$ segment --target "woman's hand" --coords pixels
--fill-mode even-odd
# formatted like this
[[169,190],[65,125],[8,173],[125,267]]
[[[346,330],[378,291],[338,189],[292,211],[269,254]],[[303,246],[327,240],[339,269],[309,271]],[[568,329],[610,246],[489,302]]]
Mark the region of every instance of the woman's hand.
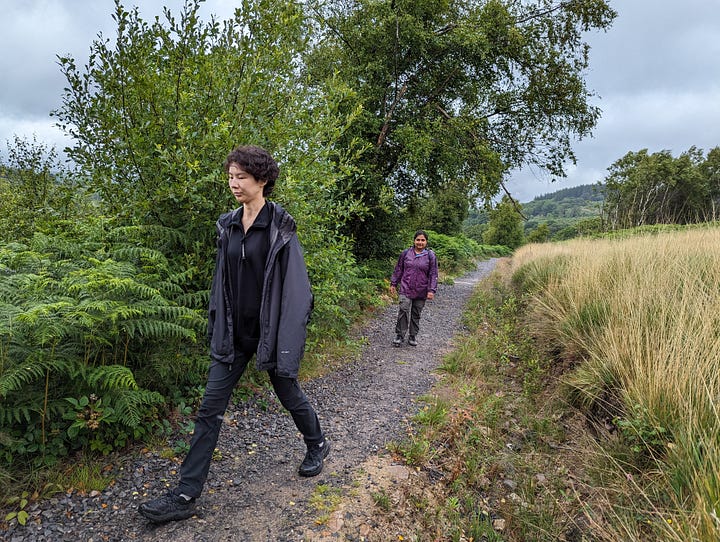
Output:
[[428,292],[427,295],[427,299],[430,300],[434,299],[434,292]]
[[390,287],[390,291],[393,296],[396,296],[397,294],[396,287],[391,285]]

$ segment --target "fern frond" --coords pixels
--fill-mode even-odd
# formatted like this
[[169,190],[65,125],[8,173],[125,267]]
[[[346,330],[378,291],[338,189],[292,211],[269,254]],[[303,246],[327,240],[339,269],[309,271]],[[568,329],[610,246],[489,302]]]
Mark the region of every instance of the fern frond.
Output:
[[143,246],[122,246],[115,249],[112,253],[113,260],[122,260],[137,261],[153,265],[158,265],[167,268],[168,264],[167,258],[165,256],[161,251]]
[[131,338],[140,337],[150,339],[165,339],[169,338],[178,339],[187,339],[194,342],[196,339],[196,333],[192,330],[175,323],[152,319],[137,319],[121,323],[121,327]]
[[133,276],[113,275],[93,269],[78,271],[68,278],[66,285],[69,293],[73,294],[80,298],[93,298],[97,297],[105,299],[111,298],[118,299],[126,299],[134,297],[141,299],[163,298],[158,289],[139,282]]
[[23,331],[27,338],[31,338],[32,344],[40,345],[44,345],[58,342],[67,336],[73,333],[76,326],[73,322],[69,322],[64,318],[62,313],[73,308],[72,304],[66,301],[52,303],[44,303],[38,304],[29,308],[24,312],[16,316],[15,320],[19,326],[23,326]]
[[13,272],[13,275],[0,276],[0,298],[6,302],[15,305],[20,305],[30,298],[34,297],[34,293],[39,289],[38,286],[42,279],[40,275],[32,273],[17,273]]
[[42,254],[52,255],[52,260],[74,260],[81,256],[87,249],[86,244],[78,239],[68,239],[57,236],[50,236],[39,232],[35,232],[30,243],[31,249]]
[[174,301],[180,305],[194,309],[201,309],[206,310],[209,302],[209,298],[210,290],[197,291],[199,292],[184,293],[175,297]]
[[124,320],[138,317],[143,315],[143,310],[137,307],[113,300],[99,299],[83,299],[73,313],[73,316],[79,319],[87,317],[89,326],[106,320],[112,323]]
[[118,365],[108,365],[106,366],[100,366],[92,368],[88,373],[86,378],[88,383],[91,388],[96,388],[100,391],[127,390],[137,390],[138,386],[132,372],[129,368]]
[[25,311],[13,304],[6,303],[0,300],[0,337],[5,336],[11,336],[14,328],[13,324],[17,317]]
[[160,243],[170,243],[175,244],[183,241],[183,234],[178,229],[165,227],[160,225],[143,225],[139,226],[124,226],[113,228],[110,233],[110,239],[119,240],[125,242],[129,241],[139,242],[156,245]]
[[42,394],[13,394],[11,400],[0,402],[0,427],[7,428],[14,426],[26,426],[43,417],[43,407],[45,419],[59,419],[67,410],[67,402],[60,399],[55,399],[51,400],[45,405]]
[[120,390],[114,395],[113,404],[121,423],[131,427],[136,427],[142,423],[143,419],[146,415],[148,409],[164,403],[165,399],[160,393],[143,389],[137,389],[135,390]]
[[150,316],[156,316],[166,320],[183,321],[190,322],[202,317],[204,323],[204,315],[201,316],[198,311],[181,306],[174,305],[158,304],[151,305],[149,304],[142,304],[141,306],[145,315]]
[[43,358],[34,358],[30,357],[22,363],[5,370],[0,373],[0,397],[5,398],[9,393],[21,390],[23,387],[43,379],[48,369],[58,368],[63,369],[63,363],[56,364],[53,359]]
[[40,268],[42,262],[46,259],[45,255],[31,250],[29,246],[21,243],[8,243],[0,248],[0,263],[10,269],[17,271],[23,271],[36,270]]
[[27,404],[9,404],[9,402],[2,402],[0,405],[0,426],[4,427],[8,427],[14,424],[29,424],[32,419],[32,410]]
[[160,280],[159,278],[155,278],[152,282],[153,286],[161,292],[166,296],[169,296],[175,294],[179,294],[183,292],[182,287],[178,284],[174,282],[167,280]]

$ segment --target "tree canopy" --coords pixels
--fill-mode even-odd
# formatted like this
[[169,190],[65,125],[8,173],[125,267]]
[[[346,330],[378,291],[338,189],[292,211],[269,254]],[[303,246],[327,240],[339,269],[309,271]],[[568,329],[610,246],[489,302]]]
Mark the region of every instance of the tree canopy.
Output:
[[212,219],[228,202],[226,191],[217,180],[219,163],[230,147],[240,142],[262,144],[292,164],[318,164],[314,170],[301,173],[331,180],[320,192],[313,183],[304,184],[287,201],[297,202],[302,189],[330,203],[325,210],[311,215],[332,217],[335,225],[321,224],[349,237],[361,259],[381,255],[392,242],[408,214],[423,207],[412,202],[433,197],[451,186],[454,191],[452,216],[464,218],[469,202],[479,197],[488,201],[500,191],[506,171],[529,163],[561,176],[566,161],[574,161],[571,141],[588,135],[599,117],[583,78],[589,59],[582,32],[607,29],[616,14],[604,0],[537,1],[485,0],[347,0],[333,3],[244,0],[230,20],[202,22],[198,16],[199,0],[187,0],[179,17],[167,10],[151,24],[116,0],[117,40],[100,37],[92,44],[89,62],[81,71],[70,56],[59,59],[68,84],[56,118],[76,143],[67,151],[113,214],[135,223],[151,223],[182,232],[194,243],[199,232],[210,232]]
[[483,239],[486,244],[493,245],[502,245],[512,249],[517,248],[523,244],[524,240],[524,234],[522,222],[522,217],[517,206],[513,204],[507,196],[504,196],[502,200],[489,214],[488,228],[483,235]]
[[613,229],[663,223],[684,224],[716,219],[718,205],[720,201],[720,147],[713,148],[706,156],[699,148],[692,147],[675,158],[668,149],[650,154],[647,149],[628,153],[610,166],[605,181],[605,201],[603,207],[603,217],[608,228]]
[[354,90],[363,109],[347,135],[365,142],[372,149],[362,156],[363,179],[353,179],[352,191],[372,208],[383,185],[391,187],[399,203],[438,192],[450,180],[461,180],[467,201],[479,197],[489,200],[501,190],[506,171],[531,163],[554,175],[563,176],[566,162],[574,162],[572,142],[589,134],[598,119],[599,110],[588,102],[592,94],[582,79],[590,57],[582,32],[608,28],[616,14],[605,1],[591,0],[518,2],[506,0],[345,0],[314,8],[325,29],[322,40],[311,50],[308,69],[315,82],[339,76]]
[[[355,111],[339,111],[338,104],[349,98],[351,90],[328,79],[321,87],[310,88],[303,80],[301,61],[312,33],[300,3],[265,0],[244,0],[231,20],[202,22],[197,14],[202,0],[187,0],[179,17],[165,8],[164,16],[149,24],[140,17],[137,8],[129,12],[116,0],[114,18],[118,27],[115,41],[100,37],[91,44],[89,63],[81,69],[71,56],[60,57],[60,66],[68,81],[61,106],[55,113],[60,125],[75,141],[67,151],[92,190],[101,198],[104,212],[126,225],[151,226],[154,246],[160,246],[167,256],[196,275],[196,287],[209,284],[215,218],[233,205],[221,166],[230,149],[239,144],[257,144],[268,148],[280,162],[282,177],[274,196],[299,218],[301,238],[313,260],[341,262],[349,241],[337,230],[347,215],[362,216],[362,207],[337,189],[337,178],[352,171],[353,144],[334,145]],[[318,271],[317,284],[330,279],[335,272]],[[162,241],[157,234],[162,228],[168,233]]]

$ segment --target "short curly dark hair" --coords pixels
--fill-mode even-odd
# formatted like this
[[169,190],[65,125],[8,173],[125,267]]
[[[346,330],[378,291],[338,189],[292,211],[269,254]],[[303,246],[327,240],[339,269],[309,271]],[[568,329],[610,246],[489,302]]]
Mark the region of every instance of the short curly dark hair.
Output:
[[230,152],[224,163],[224,169],[227,174],[231,165],[236,164],[244,171],[254,176],[257,181],[267,181],[263,188],[263,196],[268,196],[272,191],[279,174],[279,168],[277,163],[273,158],[268,151],[258,146],[250,145],[246,145],[237,147]]

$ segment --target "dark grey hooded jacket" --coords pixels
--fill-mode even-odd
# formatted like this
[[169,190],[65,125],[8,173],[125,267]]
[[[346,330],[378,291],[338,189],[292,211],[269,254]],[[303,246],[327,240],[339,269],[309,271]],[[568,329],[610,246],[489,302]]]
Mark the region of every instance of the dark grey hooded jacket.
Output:
[[[291,215],[276,203],[268,202],[270,214],[270,248],[265,266],[260,313],[260,338],[256,355],[256,365],[259,370],[276,370],[278,376],[297,378],[300,362],[304,353],[307,325],[313,305],[313,298],[302,250],[296,234],[296,224]],[[233,363],[235,356],[232,313],[227,282],[225,261],[228,243],[228,227],[240,208],[220,216],[216,223],[217,233],[217,251],[215,271],[210,296],[208,329],[211,359],[225,363]]]

